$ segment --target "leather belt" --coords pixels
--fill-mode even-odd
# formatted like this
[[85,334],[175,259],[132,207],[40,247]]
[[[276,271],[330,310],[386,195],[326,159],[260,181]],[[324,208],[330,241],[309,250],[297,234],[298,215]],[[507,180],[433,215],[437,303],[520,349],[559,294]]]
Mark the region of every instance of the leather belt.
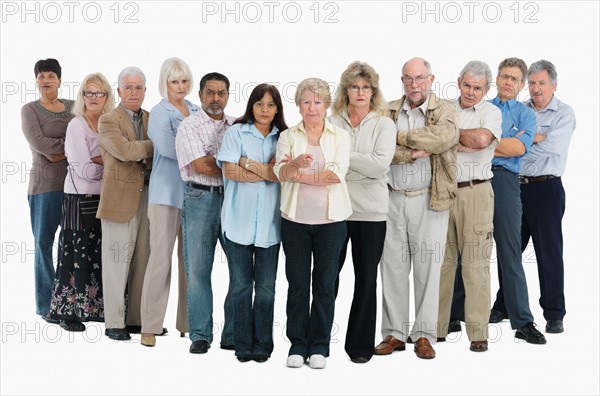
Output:
[[520,176],[519,179],[520,183],[523,184],[536,183],[546,181],[546,180],[555,178],[558,176],[550,175],[542,175],[540,176],[532,177],[524,176]]
[[472,180],[463,182],[458,182],[457,184],[458,188],[469,187],[467,186],[472,186],[486,182],[490,181],[488,180],[484,180],[474,179],[476,180]]
[[506,171],[507,169],[502,166],[493,166],[491,167],[492,171]]
[[388,184],[388,190],[392,192],[396,192],[406,196],[411,197],[417,196],[429,193],[431,192],[431,188],[422,189],[418,190],[399,190],[395,189]]
[[211,193],[218,193],[223,194],[224,190],[224,186],[209,186],[192,182],[188,182],[188,186],[192,188],[201,190],[208,191]]

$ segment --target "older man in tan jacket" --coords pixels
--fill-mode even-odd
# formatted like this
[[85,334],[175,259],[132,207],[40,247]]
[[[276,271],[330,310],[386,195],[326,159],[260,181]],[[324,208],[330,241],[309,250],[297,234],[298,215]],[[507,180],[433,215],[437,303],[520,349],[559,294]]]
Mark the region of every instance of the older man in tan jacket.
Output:
[[[386,225],[387,229],[381,265],[383,294],[382,331],[383,341],[375,348],[374,355],[387,355],[396,350],[403,350],[409,337],[415,340],[415,351],[418,358],[429,359],[436,357],[432,345],[436,340],[439,282],[450,209],[456,194],[456,147],[459,137],[455,108],[452,103],[439,99],[431,90],[434,79],[430,64],[422,58],[413,58],[402,67],[402,78],[405,94],[401,99],[389,103],[389,115],[394,121],[398,130],[396,152],[389,174],[390,206]],[[414,323],[409,320],[409,307],[410,295],[409,276],[413,269],[415,309]]]
[[[102,116],[99,121],[99,137],[104,165],[104,174],[97,217],[102,220],[102,270],[106,335],[113,340],[127,340],[132,338],[126,329],[125,312],[127,310],[127,325],[141,325],[140,306],[143,281],[149,254],[149,223],[147,215],[148,193],[148,182],[152,165],[153,145],[147,135],[148,117],[149,113],[141,108],[145,95],[145,76],[139,68],[129,67],[121,72],[118,79],[118,93],[122,103],[114,110]],[[127,309],[125,301],[126,286],[128,296]]]

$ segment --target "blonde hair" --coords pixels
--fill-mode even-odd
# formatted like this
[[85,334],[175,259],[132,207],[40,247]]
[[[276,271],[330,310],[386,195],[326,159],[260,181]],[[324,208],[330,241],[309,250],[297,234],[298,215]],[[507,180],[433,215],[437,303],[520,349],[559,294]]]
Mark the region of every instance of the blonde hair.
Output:
[[100,73],[92,73],[85,77],[80,86],[75,103],[72,110],[72,114],[79,116],[84,116],[86,108],[83,94],[89,84],[94,83],[98,85],[100,90],[106,93],[106,101],[103,110],[103,114],[112,111],[115,107],[115,99],[110,84],[104,75]]
[[305,91],[309,90],[319,97],[326,104],[326,108],[330,107],[332,98],[329,84],[325,81],[321,79],[312,77],[302,80],[296,90],[295,99],[295,103],[299,107],[301,98]]
[[374,112],[380,115],[386,115],[388,106],[381,92],[379,84],[379,76],[372,66],[364,62],[355,61],[349,65],[343,73],[340,79],[340,83],[337,90],[335,102],[333,105],[333,115],[340,115],[347,111],[347,107],[349,102],[347,91],[348,87],[359,78],[363,78],[366,82],[370,84],[372,88],[372,95],[370,101],[370,111]]
[[194,83],[191,70],[185,61],[176,57],[165,59],[161,67],[159,79],[159,93],[163,98],[168,100],[168,85],[169,81],[181,79],[186,79],[190,82],[187,94],[189,95],[192,91]]

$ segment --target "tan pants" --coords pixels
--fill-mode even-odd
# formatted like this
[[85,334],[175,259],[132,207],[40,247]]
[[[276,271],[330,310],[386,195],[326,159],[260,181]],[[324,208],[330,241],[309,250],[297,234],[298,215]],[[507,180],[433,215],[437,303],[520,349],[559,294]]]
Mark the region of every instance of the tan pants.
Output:
[[141,306],[142,332],[161,334],[168,303],[171,279],[171,267],[173,250],[176,237],[178,241],[178,251],[179,293],[177,319],[176,327],[181,332],[188,332],[187,311],[187,294],[182,244],[181,225],[181,210],[175,207],[157,204],[150,204],[148,210],[148,216],[150,223],[150,243],[151,249],[143,287]]
[[[148,187],[144,186],[143,192],[138,210],[134,217],[128,222],[120,223],[108,220],[102,218],[102,274],[105,316],[105,328],[125,328],[125,325],[141,325],[140,311],[142,288],[150,250],[149,237],[149,223],[147,213]],[[128,292],[127,323],[125,323],[125,293],[126,287]]]
[[490,308],[490,273],[489,266],[493,243],[492,232],[493,228],[494,196],[491,183],[487,182],[471,186],[464,187],[458,189],[456,199],[450,213],[446,247],[443,264],[441,269],[439,313],[438,320],[438,337],[445,337],[448,333],[448,329],[457,263],[460,255],[465,293],[465,319],[467,334],[470,341],[482,341],[487,339],[487,332]]

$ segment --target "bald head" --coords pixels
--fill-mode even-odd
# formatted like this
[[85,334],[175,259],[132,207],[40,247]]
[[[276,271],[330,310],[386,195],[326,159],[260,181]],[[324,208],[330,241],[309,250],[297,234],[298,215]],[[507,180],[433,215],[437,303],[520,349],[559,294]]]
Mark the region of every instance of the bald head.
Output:
[[402,80],[406,97],[412,109],[424,103],[431,89],[434,80],[434,76],[431,72],[431,66],[425,59],[416,57],[411,59],[404,64],[402,70]]

